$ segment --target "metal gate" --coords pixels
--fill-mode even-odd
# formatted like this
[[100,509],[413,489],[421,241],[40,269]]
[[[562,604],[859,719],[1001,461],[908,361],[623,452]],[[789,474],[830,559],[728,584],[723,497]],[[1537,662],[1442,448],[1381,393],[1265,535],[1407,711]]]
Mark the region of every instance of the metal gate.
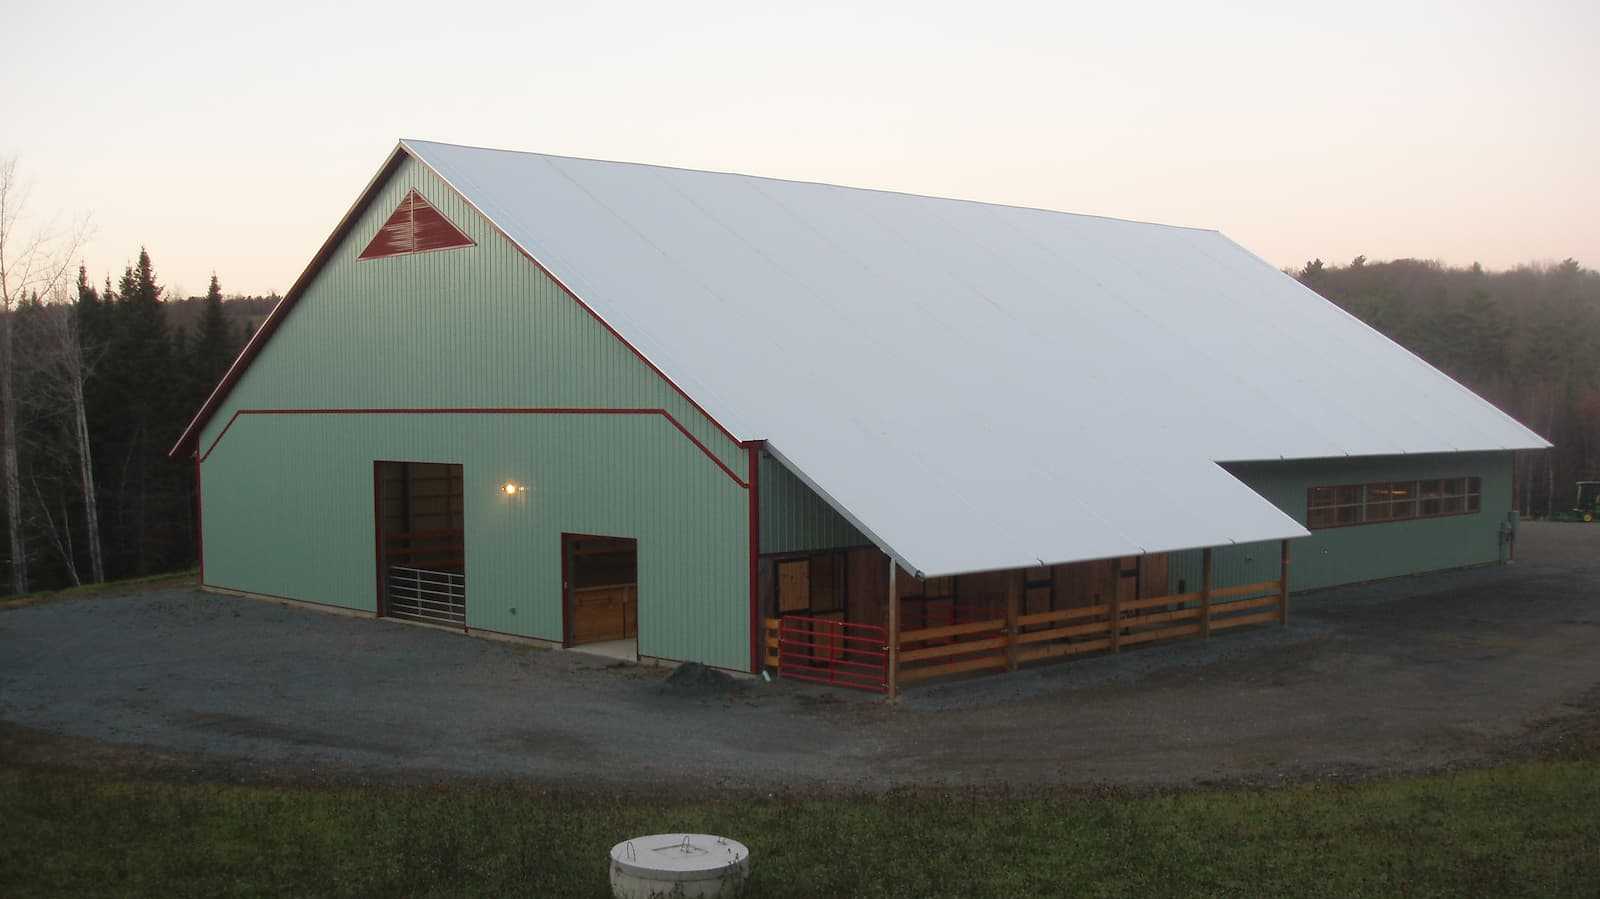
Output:
[[374,461],[374,512],[377,547],[378,612],[384,616],[464,629],[466,625],[466,596],[464,538],[464,471],[459,463]]
[[451,626],[465,627],[465,574],[460,572],[440,571],[395,565],[389,568],[386,598],[388,616]]
[[887,693],[888,630],[881,626],[857,623],[831,618],[785,616],[780,619],[768,619],[768,663],[782,677],[874,692]]

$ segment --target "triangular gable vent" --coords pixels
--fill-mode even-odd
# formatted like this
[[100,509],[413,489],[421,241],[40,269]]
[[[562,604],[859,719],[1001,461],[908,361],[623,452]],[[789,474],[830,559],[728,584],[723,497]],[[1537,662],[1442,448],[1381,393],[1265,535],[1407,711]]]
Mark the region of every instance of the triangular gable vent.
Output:
[[474,245],[473,241],[458,229],[413,188],[407,194],[376,235],[357,258],[363,260]]

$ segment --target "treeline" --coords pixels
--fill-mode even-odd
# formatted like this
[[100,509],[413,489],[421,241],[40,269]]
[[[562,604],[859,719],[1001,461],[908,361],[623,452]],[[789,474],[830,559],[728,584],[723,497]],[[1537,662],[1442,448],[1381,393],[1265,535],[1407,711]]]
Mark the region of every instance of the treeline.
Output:
[[1295,273],[1299,280],[1490,401],[1556,445],[1551,451],[1518,454],[1517,479],[1519,509],[1540,516],[1571,507],[1577,479],[1600,479],[1600,273],[1569,259],[1557,265],[1528,265],[1501,272],[1408,259],[1374,263],[1359,257],[1343,267],[1314,260]]
[[[4,493],[16,497],[16,533],[11,535],[7,584],[13,592],[182,569],[196,563],[193,464],[165,455],[277,296],[225,298],[215,275],[204,298],[168,299],[146,251],[116,281],[93,285],[80,265],[75,284],[48,297],[28,295],[0,314],[0,364],[12,370],[8,407],[14,414],[16,481]],[[1571,260],[1552,266],[1525,266],[1499,273],[1408,259],[1374,263],[1359,258],[1342,267],[1312,260],[1295,277],[1466,385],[1556,444],[1554,451],[1518,454],[1519,508],[1540,516],[1571,505],[1573,481],[1600,477],[1600,274]]]
[[226,303],[215,275],[204,298],[167,299],[148,253],[143,250],[115,284],[108,278],[96,287],[80,265],[75,285],[49,299],[36,294],[22,298],[10,315],[20,534],[11,540],[9,588],[13,591],[44,589],[186,568],[196,564],[193,465],[189,460],[174,462],[165,455],[247,339],[256,309],[267,309],[277,298],[239,298]]

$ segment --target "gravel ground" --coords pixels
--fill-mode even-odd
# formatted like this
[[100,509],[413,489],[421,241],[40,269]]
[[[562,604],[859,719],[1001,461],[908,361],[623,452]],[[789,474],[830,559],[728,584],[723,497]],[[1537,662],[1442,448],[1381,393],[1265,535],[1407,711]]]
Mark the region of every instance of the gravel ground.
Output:
[[1397,580],[1295,597],[1289,624],[913,689],[895,706],[858,694],[747,680],[669,679],[667,671],[393,623],[329,615],[278,604],[171,589],[45,602],[0,611],[0,763],[119,766],[240,779],[333,782],[517,779],[562,786],[765,789],[1037,784],[1161,786],[1387,774],[1480,763],[1527,751],[1570,726],[1590,726],[1600,715],[1600,526],[1525,525],[1517,564]]

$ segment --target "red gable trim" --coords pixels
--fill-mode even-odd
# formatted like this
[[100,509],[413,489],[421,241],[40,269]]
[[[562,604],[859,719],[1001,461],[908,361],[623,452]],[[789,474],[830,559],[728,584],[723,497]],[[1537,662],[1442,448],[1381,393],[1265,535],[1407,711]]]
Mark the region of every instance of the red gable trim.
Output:
[[645,365],[677,393],[729,440],[739,446],[745,446],[746,442],[737,437],[609,323],[551,270],[508,234],[486,213],[464,194],[440,172],[419,157],[412,157],[447,185],[456,196],[476,211],[491,228],[511,245],[576,303],[609,333],[625,346]]
[[475,245],[473,241],[458,229],[413,188],[407,194],[357,259],[366,260]]
[[389,178],[408,154],[398,145],[344,216],[307,266],[243,348],[168,453],[169,458],[176,458],[186,449],[194,451],[200,431],[222,403],[265,344],[287,316],[315,275],[324,265],[376,193],[377,189]]
[[727,429],[550,271],[507,234],[438,172],[419,158],[412,156],[401,143],[394,150],[283,298],[248,342],[169,452],[169,458],[176,458],[186,450],[197,452],[199,432],[213,416],[258,354],[374,197],[377,191],[390,177],[405,157],[414,159],[443,181],[455,195],[476,211],[498,233],[627,348],[728,439],[737,445],[745,445]]

